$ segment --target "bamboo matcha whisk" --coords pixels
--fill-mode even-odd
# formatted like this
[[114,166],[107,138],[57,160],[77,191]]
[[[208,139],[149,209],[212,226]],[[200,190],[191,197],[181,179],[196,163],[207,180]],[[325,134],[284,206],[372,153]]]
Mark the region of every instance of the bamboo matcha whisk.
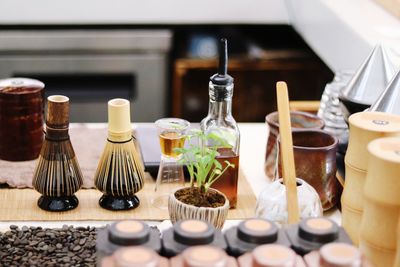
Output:
[[78,191],[82,184],[82,174],[69,138],[68,129],[69,131],[69,98],[61,95],[53,95],[48,97],[45,137],[37,163],[32,183],[34,188],[43,195],[38,200],[39,207],[45,210],[54,211],[63,211],[75,208],[79,203],[77,198],[74,194]]
[[140,202],[135,193],[142,189],[144,181],[144,172],[140,157],[134,145],[131,126],[130,115],[130,102],[126,99],[113,99],[108,102],[108,137],[106,146],[100,160],[95,176],[95,187],[104,194],[99,201],[100,206],[106,209],[113,210],[121,210],[132,209],[138,206]]

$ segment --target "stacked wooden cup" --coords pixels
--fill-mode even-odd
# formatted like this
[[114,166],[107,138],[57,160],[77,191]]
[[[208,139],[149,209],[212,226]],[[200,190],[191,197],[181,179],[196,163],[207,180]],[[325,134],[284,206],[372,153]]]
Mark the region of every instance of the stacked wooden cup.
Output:
[[400,171],[400,137],[387,137],[377,139],[369,143],[368,148],[369,155],[368,164],[367,175],[364,188],[364,209],[362,219],[360,234],[360,249],[376,267],[400,266],[400,265],[393,265],[395,260],[397,243],[398,242],[396,233],[398,225],[398,220],[400,213],[400,199],[399,195],[400,189],[400,181],[399,177]]
[[350,131],[349,138],[349,146],[345,157],[346,179],[341,201],[342,207],[342,224],[355,244],[359,245],[359,238],[364,199],[363,190],[367,174],[368,160],[368,154],[367,147],[369,143],[375,139],[382,137],[400,136],[400,116],[393,115],[379,112],[360,112],[349,117],[349,127]]
[[397,237],[397,252],[396,254],[395,265],[393,266],[397,267],[395,266],[400,266],[400,216],[398,219]]

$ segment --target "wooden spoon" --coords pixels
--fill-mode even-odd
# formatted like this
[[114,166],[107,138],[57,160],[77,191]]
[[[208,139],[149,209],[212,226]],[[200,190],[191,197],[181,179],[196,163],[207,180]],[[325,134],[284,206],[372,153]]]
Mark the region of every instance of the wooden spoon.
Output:
[[289,104],[288,91],[287,86],[285,82],[279,81],[276,86],[277,92],[277,98],[279,121],[280,143],[280,149],[283,173],[283,180],[286,187],[286,194],[288,214],[288,224],[296,224],[299,220],[299,211],[297,193],[297,189],[295,168],[293,151],[293,147],[291,126]]

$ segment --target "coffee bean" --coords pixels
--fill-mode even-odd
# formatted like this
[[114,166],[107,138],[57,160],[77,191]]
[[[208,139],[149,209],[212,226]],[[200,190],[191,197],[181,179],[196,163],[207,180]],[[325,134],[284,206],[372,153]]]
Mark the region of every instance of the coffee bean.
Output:
[[52,239],[56,238],[55,237],[55,234],[51,232],[49,232],[45,234],[47,236]]
[[63,266],[67,267],[74,266],[95,266],[96,260],[95,246],[96,244],[96,228],[90,227],[81,227],[75,228],[72,226],[64,225],[62,229],[43,229],[40,227],[30,227],[24,226],[19,228],[15,225],[10,226],[11,231],[0,233],[0,266],[45,266]]
[[86,238],[82,238],[79,242],[79,246],[80,244],[81,246],[85,244],[86,242]]
[[5,237],[10,237],[14,234],[10,231],[6,231],[4,234]]
[[40,242],[36,240],[33,241],[29,242],[30,247],[31,246],[34,246],[38,244]]
[[35,235],[38,237],[43,237],[47,234],[44,232],[39,232]]

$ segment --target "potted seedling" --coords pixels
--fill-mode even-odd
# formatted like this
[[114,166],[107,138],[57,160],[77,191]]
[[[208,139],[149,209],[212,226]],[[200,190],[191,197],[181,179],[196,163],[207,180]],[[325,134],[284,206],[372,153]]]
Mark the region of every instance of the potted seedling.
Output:
[[[172,223],[185,219],[200,219],[208,222],[212,224],[217,228],[222,228],[227,216],[229,208],[229,202],[225,195],[212,187],[213,183],[229,168],[236,167],[228,161],[224,161],[222,165],[218,160],[219,152],[216,150],[221,147],[229,147],[226,141],[213,133],[206,134],[199,130],[193,129],[187,137],[188,140],[197,139],[198,145],[191,144],[187,147],[174,150],[182,155],[180,161],[187,166],[188,171],[190,175],[190,186],[175,190],[169,197],[168,206],[169,213]],[[200,145],[208,143],[213,145],[209,146]]]

